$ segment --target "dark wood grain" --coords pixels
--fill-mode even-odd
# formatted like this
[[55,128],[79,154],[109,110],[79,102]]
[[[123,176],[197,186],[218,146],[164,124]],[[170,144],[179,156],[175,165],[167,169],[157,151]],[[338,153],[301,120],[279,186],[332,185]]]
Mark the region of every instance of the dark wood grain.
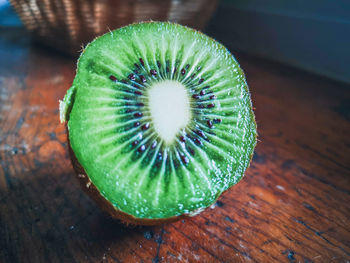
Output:
[[62,98],[72,81],[75,71],[75,61],[31,45],[26,34],[21,30],[0,29],[0,262],[245,262],[348,262],[350,258],[350,142],[349,136],[350,126],[350,87],[287,67],[238,53],[238,59],[245,70],[252,94],[259,131],[259,142],[251,165],[242,181],[222,196],[214,207],[193,218],[158,227],[126,227],[104,215],[82,191],[74,177],[68,153],[64,125],[59,124],[58,113],[58,99]]

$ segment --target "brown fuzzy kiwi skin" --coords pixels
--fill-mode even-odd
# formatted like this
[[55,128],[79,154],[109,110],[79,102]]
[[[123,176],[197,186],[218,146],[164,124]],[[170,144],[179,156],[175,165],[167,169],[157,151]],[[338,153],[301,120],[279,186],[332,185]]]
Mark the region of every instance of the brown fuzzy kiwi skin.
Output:
[[119,220],[123,223],[127,225],[142,225],[147,226],[158,225],[172,222],[189,217],[190,216],[185,214],[168,218],[149,219],[147,218],[137,218],[131,215],[121,211],[116,208],[107,200],[103,197],[95,186],[89,178],[87,174],[82,166],[77,159],[71,147],[69,137],[69,133],[67,123],[66,124],[67,137],[69,153],[74,170],[77,178],[83,190],[91,199],[95,201],[97,205],[101,210],[105,212],[113,218]]

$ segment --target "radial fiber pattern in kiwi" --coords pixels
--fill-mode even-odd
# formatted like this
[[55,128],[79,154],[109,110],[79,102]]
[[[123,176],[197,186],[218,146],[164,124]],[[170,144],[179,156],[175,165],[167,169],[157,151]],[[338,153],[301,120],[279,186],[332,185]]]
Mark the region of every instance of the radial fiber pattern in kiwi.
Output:
[[[74,97],[67,104],[72,103],[68,123],[71,145],[79,161],[85,169],[89,177],[104,197],[120,210],[140,218],[163,218],[191,212],[208,206],[225,190],[239,181],[248,165],[255,145],[256,137],[256,129],[248,89],[242,72],[232,55],[221,45],[204,35],[195,31],[175,24],[163,23],[145,23],[134,25],[110,32],[89,44],[79,60],[77,75],[73,83]],[[172,143],[168,144],[161,140],[153,125],[148,103],[147,93],[153,84],[164,80],[174,80],[183,84],[190,99],[191,120],[188,126],[180,131]]]

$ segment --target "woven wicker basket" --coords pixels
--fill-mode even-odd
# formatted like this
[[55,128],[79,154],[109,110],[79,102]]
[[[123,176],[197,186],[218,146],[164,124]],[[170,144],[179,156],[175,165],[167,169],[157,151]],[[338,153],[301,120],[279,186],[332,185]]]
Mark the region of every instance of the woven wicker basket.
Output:
[[113,29],[135,22],[152,20],[157,21],[171,21],[190,26],[199,29],[203,28],[215,9],[217,0],[10,0],[11,3],[27,29],[42,43],[76,56],[81,48],[95,37]]

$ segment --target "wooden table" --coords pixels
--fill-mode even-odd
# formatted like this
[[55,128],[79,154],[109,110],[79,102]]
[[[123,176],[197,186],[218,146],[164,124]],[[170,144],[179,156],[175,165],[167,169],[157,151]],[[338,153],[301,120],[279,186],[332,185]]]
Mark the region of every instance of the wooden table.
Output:
[[65,128],[59,123],[58,110],[58,100],[62,98],[73,79],[75,71],[75,60],[42,48],[33,46],[22,29],[2,29],[0,31],[0,262],[237,262],[349,262],[350,258],[350,107],[350,87],[345,85],[281,65],[241,54],[236,55],[246,73],[251,90],[259,131],[259,141],[253,161],[244,178],[238,185],[225,193],[218,201],[215,208],[211,208],[196,217],[157,227],[126,227],[104,215],[81,190],[75,178],[68,155]]

